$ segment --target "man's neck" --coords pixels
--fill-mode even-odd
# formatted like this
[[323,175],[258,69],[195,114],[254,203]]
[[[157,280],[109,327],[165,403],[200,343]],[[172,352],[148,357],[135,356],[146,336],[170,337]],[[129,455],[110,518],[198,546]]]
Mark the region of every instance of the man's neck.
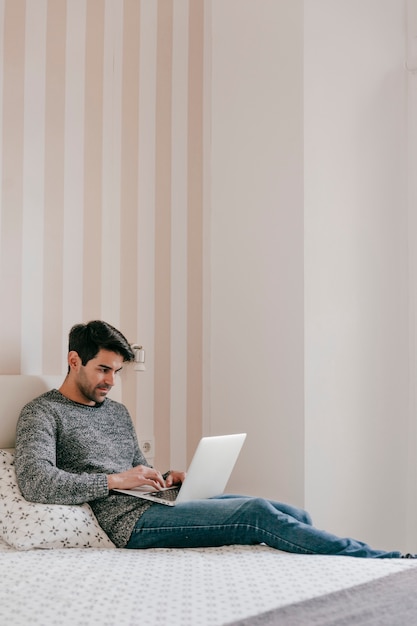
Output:
[[95,406],[97,403],[94,401],[87,398],[82,394],[77,386],[70,380],[70,376],[68,374],[58,391],[64,396],[68,399],[79,404],[83,404],[87,406]]

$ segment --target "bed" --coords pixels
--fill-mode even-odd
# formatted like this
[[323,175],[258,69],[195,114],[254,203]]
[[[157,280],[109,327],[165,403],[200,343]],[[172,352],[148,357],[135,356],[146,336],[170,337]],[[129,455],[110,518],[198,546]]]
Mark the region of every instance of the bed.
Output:
[[193,549],[153,549],[138,551],[116,549],[102,530],[87,504],[77,507],[28,503],[23,499],[16,482],[13,463],[14,428],[20,408],[26,401],[48,389],[60,385],[61,378],[54,377],[2,375],[0,381],[0,624],[17,626],[36,625],[108,626],[165,625],[190,626],[300,624],[304,625],[369,624],[417,624],[417,561],[404,559],[384,560],[359,559],[344,557],[292,555],[274,550],[264,545]]

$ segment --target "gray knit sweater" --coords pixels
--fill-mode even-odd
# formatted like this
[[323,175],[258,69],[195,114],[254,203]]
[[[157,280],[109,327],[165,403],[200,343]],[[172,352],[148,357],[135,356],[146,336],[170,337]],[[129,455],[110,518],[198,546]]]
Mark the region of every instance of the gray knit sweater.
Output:
[[88,502],[102,527],[117,547],[126,546],[137,519],[153,504],[137,498],[114,492],[108,491],[106,474],[122,472],[136,465],[149,465],[140,450],[130,415],[124,405],[109,399],[97,406],[88,406],[71,401],[56,390],[52,390],[31,401],[22,410],[17,426],[15,468],[20,489],[27,500],[41,503],[74,505]]

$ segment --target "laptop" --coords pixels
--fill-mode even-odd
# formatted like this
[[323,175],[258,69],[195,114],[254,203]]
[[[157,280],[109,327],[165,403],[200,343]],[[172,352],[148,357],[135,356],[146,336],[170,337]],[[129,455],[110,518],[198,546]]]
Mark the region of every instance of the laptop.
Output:
[[170,506],[199,499],[206,499],[223,493],[238,457],[246,437],[246,433],[205,437],[201,439],[195,452],[184,481],[182,485],[167,488],[157,491],[145,486],[127,490],[121,489],[115,489],[115,491]]

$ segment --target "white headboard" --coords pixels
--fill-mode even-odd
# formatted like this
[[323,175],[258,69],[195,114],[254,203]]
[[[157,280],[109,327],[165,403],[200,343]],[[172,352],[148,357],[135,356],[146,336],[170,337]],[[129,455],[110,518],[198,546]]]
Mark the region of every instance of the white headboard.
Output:
[[21,410],[25,404],[42,393],[51,389],[60,387],[64,379],[64,376],[10,375],[0,375],[0,448],[10,448],[14,447],[15,441],[15,432],[17,420]]
[[[13,448],[15,444],[15,432],[17,420],[21,410],[25,404],[34,398],[51,389],[60,387],[66,375],[0,375],[0,448]],[[114,400],[121,401],[121,386],[118,378],[118,382],[111,392],[111,396]]]

